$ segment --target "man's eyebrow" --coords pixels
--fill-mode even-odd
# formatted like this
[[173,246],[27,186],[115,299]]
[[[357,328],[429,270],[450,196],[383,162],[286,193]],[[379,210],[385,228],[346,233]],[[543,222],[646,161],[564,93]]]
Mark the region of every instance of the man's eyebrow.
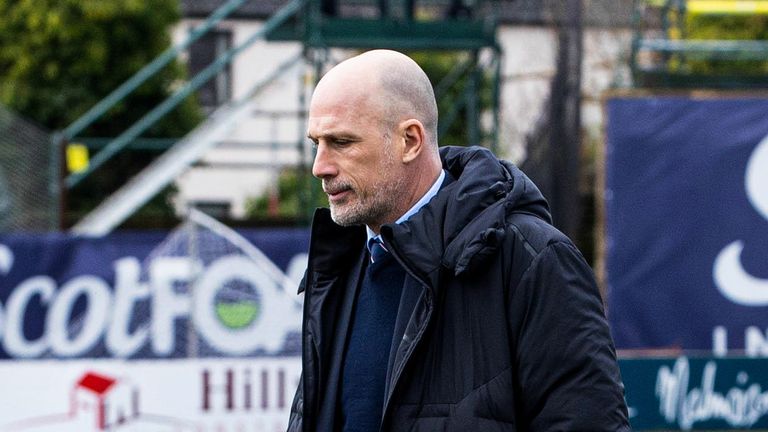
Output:
[[311,140],[318,140],[322,138],[329,139],[344,139],[355,140],[360,139],[359,135],[353,133],[351,132],[340,131],[336,132],[330,132],[314,135],[311,133],[307,133],[307,138]]

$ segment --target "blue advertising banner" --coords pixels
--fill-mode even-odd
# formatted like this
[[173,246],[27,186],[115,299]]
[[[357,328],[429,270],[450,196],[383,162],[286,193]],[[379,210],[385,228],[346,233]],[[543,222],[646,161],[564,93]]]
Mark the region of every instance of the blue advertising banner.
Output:
[[135,359],[162,358],[265,356],[294,355],[300,352],[301,303],[296,291],[306,264],[308,229],[232,230],[201,214],[172,232],[122,232],[99,238],[74,237],[63,234],[8,234],[0,236],[0,359],[130,358]]
[[768,99],[751,97],[710,99],[653,96],[649,97],[616,97],[607,102],[606,204],[608,307],[614,338],[619,349],[665,348],[713,351],[718,355],[743,353],[749,356],[768,356],[768,190]]

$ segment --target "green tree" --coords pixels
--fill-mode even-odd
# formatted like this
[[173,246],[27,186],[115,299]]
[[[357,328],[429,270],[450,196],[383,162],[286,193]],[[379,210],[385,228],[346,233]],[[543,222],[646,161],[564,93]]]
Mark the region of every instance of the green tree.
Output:
[[[63,129],[169,46],[171,26],[180,18],[177,0],[38,0],[0,0],[0,94],[0,102],[51,130]],[[116,136],[168,96],[175,85],[186,77],[181,63],[173,63],[158,73],[82,134],[86,136]],[[72,212],[81,213],[89,210],[149,162],[156,153],[134,151],[121,154],[71,191],[68,198],[68,207]],[[146,133],[147,137],[180,137],[193,128],[203,118],[194,98],[189,98]],[[161,197],[143,211],[171,214],[166,200]]]

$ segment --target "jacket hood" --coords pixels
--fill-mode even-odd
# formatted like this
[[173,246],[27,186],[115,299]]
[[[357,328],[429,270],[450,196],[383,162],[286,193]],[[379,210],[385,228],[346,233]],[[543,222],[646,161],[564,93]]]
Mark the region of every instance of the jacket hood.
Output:
[[441,190],[429,203],[407,221],[398,225],[390,224],[382,227],[381,232],[386,242],[390,243],[406,261],[413,263],[414,270],[427,280],[434,279],[441,265],[452,270],[457,276],[475,268],[496,251],[504,237],[507,217],[513,213],[528,213],[551,224],[551,218],[547,202],[539,190],[527,176],[510,162],[499,159],[483,147],[442,147],[439,153],[448,176]]

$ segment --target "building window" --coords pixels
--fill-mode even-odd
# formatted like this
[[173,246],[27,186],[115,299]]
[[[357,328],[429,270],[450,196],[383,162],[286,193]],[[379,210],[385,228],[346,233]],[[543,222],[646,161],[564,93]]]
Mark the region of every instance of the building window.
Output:
[[[212,30],[201,37],[190,46],[189,57],[190,78],[194,76],[214,62],[232,46],[232,32],[228,30]],[[219,73],[198,89],[198,100],[205,110],[209,112],[230,100],[232,95],[231,62]]]

